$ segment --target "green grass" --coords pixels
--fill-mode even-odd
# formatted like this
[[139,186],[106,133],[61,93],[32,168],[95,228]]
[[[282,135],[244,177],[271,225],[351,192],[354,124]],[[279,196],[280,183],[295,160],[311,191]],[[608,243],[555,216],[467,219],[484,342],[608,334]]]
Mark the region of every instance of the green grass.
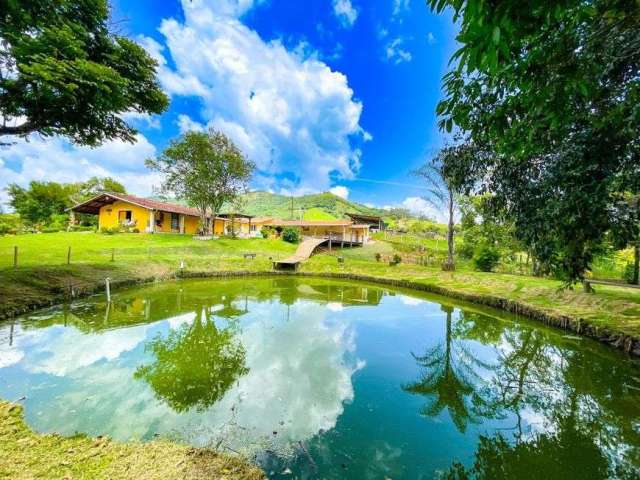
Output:
[[335,220],[337,218],[326,211],[320,208],[315,207],[309,209],[304,212],[304,220],[312,221]]
[[[252,239],[197,241],[188,236],[172,235],[119,234],[111,236],[91,233],[59,233],[0,237],[0,315],[20,311],[26,306],[60,300],[64,293],[73,290],[93,289],[109,277],[116,281],[133,281],[143,279],[164,279],[174,277],[183,261],[186,273],[221,271],[272,271],[272,260],[290,255],[297,247],[279,240]],[[315,255],[300,268],[304,272],[343,272],[428,283],[459,292],[495,296],[518,301],[553,314],[563,314],[631,335],[640,336],[640,290],[596,285],[596,294],[584,294],[579,286],[574,290],[561,290],[561,283],[551,279],[501,273],[483,273],[472,270],[469,263],[459,262],[457,272],[442,273],[437,262],[430,266],[402,264],[393,267],[384,262],[376,262],[374,254],[393,255],[399,244],[377,241],[361,248],[339,250]],[[17,269],[11,267],[13,245],[19,245],[20,263]],[[72,246],[72,265],[66,265],[67,246]],[[243,259],[243,253],[257,253],[256,259]],[[115,249],[115,261],[111,263],[111,249]],[[337,261],[337,255],[344,256],[344,264]],[[444,242],[440,241],[434,248],[441,249]]]
[[21,406],[0,400],[0,478],[17,480],[38,479],[126,479],[165,480],[198,479],[257,480],[265,478],[262,472],[239,458],[207,450],[192,448],[161,440],[144,443],[119,443],[104,437],[94,439],[83,435],[64,437],[53,434],[42,435],[32,432],[24,422]]

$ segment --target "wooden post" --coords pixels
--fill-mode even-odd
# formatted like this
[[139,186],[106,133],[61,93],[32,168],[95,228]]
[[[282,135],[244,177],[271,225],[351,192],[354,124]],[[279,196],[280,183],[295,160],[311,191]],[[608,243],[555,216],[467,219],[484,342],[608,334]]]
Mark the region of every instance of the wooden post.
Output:
[[71,246],[68,247],[67,258],[67,265],[70,265],[71,253]]
[[14,268],[17,268],[18,264],[18,246],[14,246],[14,259],[13,264]]

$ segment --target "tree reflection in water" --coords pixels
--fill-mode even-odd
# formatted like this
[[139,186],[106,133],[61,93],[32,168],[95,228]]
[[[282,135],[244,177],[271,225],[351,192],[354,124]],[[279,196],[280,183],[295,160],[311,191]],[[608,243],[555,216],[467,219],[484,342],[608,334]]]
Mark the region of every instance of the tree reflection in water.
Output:
[[444,305],[442,309],[446,314],[444,342],[432,347],[422,356],[413,355],[416,361],[423,371],[418,381],[402,386],[403,390],[413,394],[418,394],[428,398],[428,403],[421,409],[421,414],[425,416],[437,416],[446,408],[457,429],[461,432],[465,432],[469,423],[476,423],[478,419],[477,412],[483,409],[486,403],[476,388],[480,378],[474,368],[490,368],[490,366],[480,361],[465,347],[464,343],[456,340],[454,333],[454,323],[452,317],[453,307]]
[[[453,321],[450,308],[442,307],[446,314],[446,333],[444,342],[416,359],[425,370],[419,382],[403,387],[407,391],[433,397],[431,403],[421,410],[421,414],[436,416],[446,407],[459,431],[464,433],[467,423],[486,418],[516,419],[514,426],[499,429],[498,433],[481,435],[472,465],[468,468],[456,461],[442,477],[452,480],[481,479],[575,479],[640,478],[638,451],[624,445],[639,445],[640,439],[636,418],[624,416],[624,412],[634,411],[637,407],[629,404],[635,397],[625,390],[625,378],[629,378],[632,372],[630,365],[618,361],[612,369],[610,363],[592,355],[590,350],[578,347],[570,342],[551,341],[549,332],[543,329],[526,328],[483,315],[461,312],[457,320]],[[475,360],[471,341],[494,347],[496,361],[490,366]],[[474,366],[480,366],[490,373],[483,381],[474,371]]]
[[178,413],[194,408],[203,411],[218,401],[240,376],[248,373],[245,363],[245,351],[243,346],[235,340],[234,320],[231,320],[226,328],[219,329],[212,318],[211,307],[196,307],[196,317],[192,324],[183,325],[175,330],[171,330],[166,338],[159,336],[147,344],[145,349],[154,355],[155,361],[151,364],[140,366],[135,373],[135,378],[144,380],[151,386],[158,398],[164,401]]

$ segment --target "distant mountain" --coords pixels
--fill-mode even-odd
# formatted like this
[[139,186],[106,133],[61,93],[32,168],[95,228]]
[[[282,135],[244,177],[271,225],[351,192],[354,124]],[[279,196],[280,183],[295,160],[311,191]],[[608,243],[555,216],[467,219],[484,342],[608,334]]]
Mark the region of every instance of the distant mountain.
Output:
[[243,196],[245,204],[242,210],[248,214],[256,216],[270,216],[282,219],[329,220],[346,217],[346,213],[357,213],[385,217],[389,217],[389,211],[368,207],[364,205],[346,200],[331,193],[312,194],[296,197],[292,197],[261,191],[254,191]]
[[[329,192],[293,197],[261,191],[253,191],[242,196],[244,205],[241,209],[242,213],[250,215],[272,217],[280,219],[331,220],[345,218],[347,213],[356,213],[382,217],[386,219],[412,218],[411,214],[406,210],[398,208],[390,210],[369,207],[355,202],[348,201]],[[184,201],[156,196],[156,200],[166,201],[187,205]],[[232,212],[233,208],[229,205],[224,205],[221,210],[222,213]]]

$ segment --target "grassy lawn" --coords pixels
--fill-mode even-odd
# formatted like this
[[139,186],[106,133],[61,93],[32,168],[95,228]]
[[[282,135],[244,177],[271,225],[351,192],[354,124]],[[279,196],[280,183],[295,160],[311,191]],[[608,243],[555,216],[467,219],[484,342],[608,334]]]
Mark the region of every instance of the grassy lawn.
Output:
[[[61,294],[75,288],[96,287],[108,277],[114,280],[159,279],[174,277],[182,261],[186,272],[237,271],[272,271],[272,260],[288,256],[297,247],[278,240],[248,239],[219,239],[211,241],[197,241],[187,236],[173,235],[121,234],[111,236],[91,233],[59,233],[0,237],[0,315],[44,299],[57,300]],[[560,290],[560,282],[548,279],[508,274],[475,272],[463,262],[455,273],[442,272],[437,265],[425,266],[402,264],[392,267],[385,263],[375,261],[375,253],[388,255],[396,251],[396,243],[378,241],[363,248],[335,250],[316,255],[300,267],[303,272],[342,272],[407,280],[440,286],[459,292],[489,295],[519,301],[555,314],[563,314],[634,336],[640,336],[640,290],[596,285],[596,294],[584,294],[578,285],[575,290]],[[19,268],[12,268],[14,244],[19,246]],[[70,245],[72,250],[71,265],[66,265],[67,250]],[[244,259],[243,253],[256,253],[256,259]],[[337,255],[344,256],[344,263],[338,263]],[[111,261],[111,251],[115,251],[115,261]]]
[[197,479],[258,480],[264,478],[262,471],[247,464],[238,458],[206,450],[196,449],[165,441],[156,441],[144,443],[119,443],[103,437],[94,439],[81,435],[66,438],[53,434],[42,435],[32,432],[25,424],[22,415],[22,407],[0,400],[0,478],[23,480],[38,478],[47,479],[147,479],[168,480]]

